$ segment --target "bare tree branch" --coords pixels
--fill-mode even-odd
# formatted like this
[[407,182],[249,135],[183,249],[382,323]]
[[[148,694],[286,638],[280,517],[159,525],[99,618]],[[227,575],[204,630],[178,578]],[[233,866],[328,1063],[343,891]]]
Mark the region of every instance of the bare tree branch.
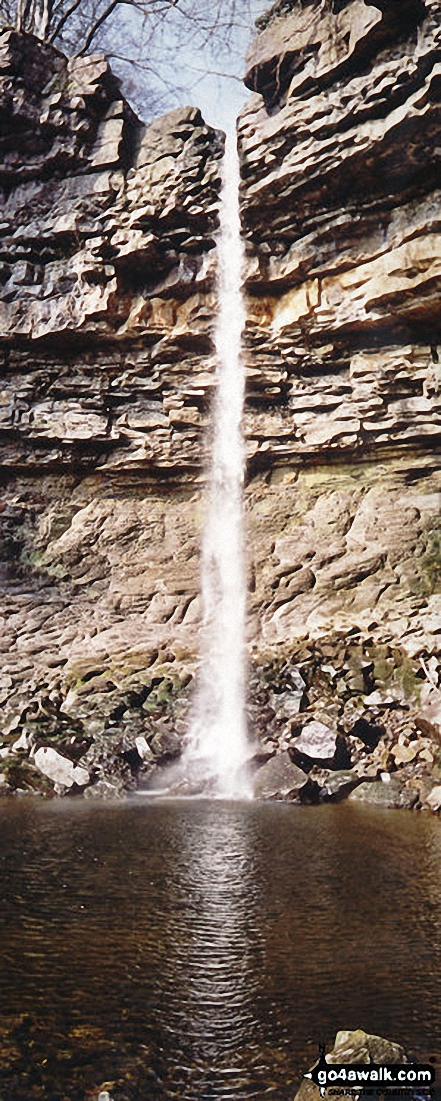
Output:
[[225,77],[238,84],[240,78],[233,70],[237,59],[238,69],[242,69],[242,61],[252,29],[253,20],[265,7],[268,0],[145,0],[0,0],[0,26],[15,25],[21,31],[33,34],[50,44],[54,44],[69,56],[84,56],[92,46],[114,60],[115,70],[138,112],[145,118],[176,105],[204,80],[207,73],[220,80]]
[[53,43],[57,37],[59,37],[65,25],[68,20],[80,6],[83,0],[75,0],[66,10],[46,40],[50,43]]

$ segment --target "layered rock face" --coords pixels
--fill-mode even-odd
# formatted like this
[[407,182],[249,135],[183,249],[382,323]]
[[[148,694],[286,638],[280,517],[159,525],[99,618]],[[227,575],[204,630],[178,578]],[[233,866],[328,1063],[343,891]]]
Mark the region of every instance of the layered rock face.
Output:
[[[249,489],[254,560],[254,636],[258,653],[294,655],[305,662],[309,704],[325,708],[324,719],[343,731],[351,712],[372,722],[385,722],[381,693],[411,708],[427,696],[438,706],[441,606],[439,543],[441,491],[439,448],[441,428],[440,227],[439,157],[441,4],[437,0],[398,2],[394,0],[280,0],[263,19],[248,61],[246,84],[254,91],[239,120],[243,180],[242,213],[247,245],[249,396],[246,422],[252,479]],[[400,737],[410,756],[409,740],[402,729]]]
[[[440,1],[282,0],[261,21],[245,80],[253,93],[239,120],[243,227],[247,243],[247,402],[245,423],[250,468],[246,494],[249,558],[250,726],[260,742],[258,792],[307,802],[347,795],[391,806],[441,806],[440,580],[441,422],[439,207],[438,181]],[[194,110],[175,112],[146,129],[133,117],[102,58],[71,61],[12,34],[4,42],[2,88],[6,138],[3,147],[3,462],[6,470],[3,521],[2,788],[106,791],[114,768],[124,783],[178,752],[197,649],[203,438],[213,380],[214,250],[221,141]],[[41,750],[53,747],[68,759],[68,767]]]
[[[179,109],[145,127],[133,116],[103,56],[67,60],[52,48],[10,31],[1,38],[0,64],[2,221],[1,225],[0,352],[1,357],[0,444],[3,473],[2,536],[2,721],[5,761],[20,731],[25,734],[14,759],[17,763],[46,733],[66,748],[87,714],[86,742],[110,726],[119,737],[121,714],[138,705],[128,750],[145,725],[142,703],[155,710],[158,685],[166,701],[189,675],[181,660],[180,676],[174,674],[177,653],[194,660],[194,622],[197,612],[201,469],[206,412],[213,381],[211,329],[214,311],[215,243],[223,136],[205,125],[197,108]],[[141,673],[134,694],[132,671]]]

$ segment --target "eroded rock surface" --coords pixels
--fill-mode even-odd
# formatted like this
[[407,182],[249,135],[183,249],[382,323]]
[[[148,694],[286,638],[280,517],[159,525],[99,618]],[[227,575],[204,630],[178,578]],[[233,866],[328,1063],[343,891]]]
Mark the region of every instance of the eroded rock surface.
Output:
[[205,125],[197,108],[180,108],[144,127],[126,104],[105,59],[99,55],[68,60],[31,37],[7,32],[0,37],[0,97],[2,124],[0,185],[3,190],[1,228],[0,351],[2,355],[1,452],[5,469],[135,469],[141,464],[144,473],[199,468],[206,393],[210,388],[211,325],[213,310],[214,250],[222,136]]
[[[304,802],[394,792],[393,804],[438,810],[441,773],[440,395],[439,68],[441,2],[282,0],[264,17],[249,59],[247,85],[254,91],[240,118],[243,227],[247,244],[247,403],[245,421],[249,467],[246,496],[249,579],[250,716],[258,788],[269,774],[272,797],[297,798],[295,786],[271,783],[272,769],[305,770]],[[197,660],[204,443],[214,379],[215,245],[222,136],[206,126],[196,108],[180,109],[146,127],[132,114],[102,56],[67,62],[56,50],[10,32],[0,39],[1,142],[0,443],[3,467],[1,582],[0,791],[54,791],[54,781],[36,768],[37,753],[51,749],[91,776],[85,791],[100,797],[120,794],[179,753]],[[326,728],[332,755],[315,757],[299,751],[314,723]]]
[[[1,676],[3,785],[29,790],[41,789],[40,756],[57,751],[88,769],[96,787],[121,778],[128,787],[140,766],[147,772],[177,728],[194,664],[201,517],[200,488],[207,406],[213,385],[212,325],[215,308],[215,233],[218,221],[219,164],[224,136],[206,126],[197,108],[179,109],[145,127],[127,105],[103,56],[67,60],[54,49],[12,31],[0,37],[1,197],[0,355],[1,359],[0,444],[4,485],[1,508]],[[140,753],[146,735],[156,744]]]
[[[439,529],[440,523],[440,327],[439,78],[440,0],[396,2],[281,0],[259,22],[259,31],[249,56],[246,83],[253,92],[238,121],[242,164],[242,213],[248,260],[248,399],[246,426],[251,479],[248,489],[252,567],[251,630],[257,664],[284,654],[305,673],[303,645],[310,651],[308,688],[302,706],[309,718],[344,732],[352,708],[369,723],[386,722],[370,777],[376,783],[380,756],[402,775],[416,767],[418,738],[416,706],[422,693],[427,725],[432,694],[438,692],[441,626]],[[268,741],[285,750],[290,744],[290,728],[268,711]],[[399,710],[412,729],[411,744],[395,743]],[[432,746],[420,747],[439,762],[437,727],[424,727]]]
[[440,212],[438,139],[441,120],[438,91],[441,14],[440,0],[374,3],[351,0],[343,5],[322,0],[294,0],[287,4],[276,4],[258,36],[249,60],[247,83],[257,91],[241,114],[240,131],[243,172],[243,217],[248,246],[250,381],[250,410],[247,421],[254,466],[296,459],[384,451],[392,446],[432,448],[440,440],[439,293]]

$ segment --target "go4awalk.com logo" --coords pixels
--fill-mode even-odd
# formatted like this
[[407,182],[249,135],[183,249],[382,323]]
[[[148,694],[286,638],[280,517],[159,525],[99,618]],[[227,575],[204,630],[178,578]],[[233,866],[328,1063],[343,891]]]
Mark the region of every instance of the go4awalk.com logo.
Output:
[[319,1088],[321,1096],[325,1096],[327,1090],[338,1093],[354,1091],[379,1092],[383,1093],[388,1090],[403,1094],[407,1092],[415,1097],[430,1098],[430,1092],[435,1083],[435,1069],[429,1064],[396,1064],[328,1063],[323,1049],[321,1049],[320,1060],[312,1070],[303,1076],[313,1081]]

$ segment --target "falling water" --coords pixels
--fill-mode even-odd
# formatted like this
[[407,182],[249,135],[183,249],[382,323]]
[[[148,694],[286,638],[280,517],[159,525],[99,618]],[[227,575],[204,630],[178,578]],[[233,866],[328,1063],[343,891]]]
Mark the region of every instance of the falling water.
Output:
[[241,353],[242,334],[245,323],[245,310],[242,289],[244,254],[239,211],[239,183],[240,177],[236,132],[227,134],[223,166],[218,253],[218,314],[215,336],[217,367],[217,386],[214,410],[214,429],[209,486],[208,510],[203,539],[202,560],[203,648],[198,692],[186,757],[209,779],[215,794],[229,796],[247,796],[250,792],[246,764],[248,755],[245,716],[245,644],[246,586],[243,539],[243,506],[244,448],[241,427],[244,397],[244,370]]

